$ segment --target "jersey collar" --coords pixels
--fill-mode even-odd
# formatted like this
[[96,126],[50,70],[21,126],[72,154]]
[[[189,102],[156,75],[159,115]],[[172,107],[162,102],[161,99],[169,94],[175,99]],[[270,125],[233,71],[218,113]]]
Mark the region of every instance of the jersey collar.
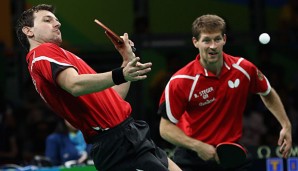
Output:
[[[200,61],[200,55],[199,53],[196,57],[196,61],[198,70],[198,74],[205,75],[203,76],[209,77],[207,76],[214,77],[214,74],[208,71],[201,65],[199,61]],[[232,63],[228,56],[229,56],[228,54],[224,53],[223,52],[223,56],[224,64],[220,75],[224,74],[225,73],[230,70],[230,69],[232,65]]]

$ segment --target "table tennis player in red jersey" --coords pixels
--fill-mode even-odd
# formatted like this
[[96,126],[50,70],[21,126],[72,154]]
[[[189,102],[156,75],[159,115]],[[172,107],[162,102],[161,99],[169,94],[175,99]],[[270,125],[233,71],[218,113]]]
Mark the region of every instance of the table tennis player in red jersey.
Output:
[[60,47],[62,40],[60,29],[61,24],[54,14],[54,9],[52,5],[40,4],[29,9],[23,12],[17,23],[16,30],[18,38],[24,47],[29,51],[26,58],[30,75],[37,91],[45,102],[51,107],[53,111],[66,120],[75,127],[81,130],[86,141],[93,144],[91,154],[96,168],[101,171],[131,171],[140,170],[177,171],[181,169],[169,159],[164,151],[157,147],[150,138],[148,125],[143,121],[135,121],[131,116],[131,107],[129,103],[124,100],[128,92],[131,82],[146,79],[146,75],[151,69],[151,63],[140,63],[140,58],[135,56],[130,45],[134,44],[129,39],[126,33],[122,36],[124,44],[120,44],[109,37],[123,58],[122,66],[111,71],[102,73],[97,73],[79,57],[72,53]]
[[[193,45],[200,51],[195,59],[179,70],[170,78],[161,97],[158,113],[162,115],[160,126],[160,133],[163,138],[169,142],[178,146],[175,152],[173,160],[184,171],[219,171],[226,170],[220,164],[215,148],[219,143],[226,142],[238,142],[242,135],[242,117],[246,104],[249,93],[258,94],[267,108],[276,118],[282,127],[278,141],[283,157],[288,157],[292,146],[291,125],[279,96],[275,90],[271,87],[269,81],[255,65],[242,57],[235,57],[223,52],[223,48],[227,40],[225,32],[226,25],[224,20],[220,16],[207,14],[199,17],[192,23]],[[235,170],[247,170],[249,166],[249,160],[242,165],[234,169],[229,168],[228,171]],[[179,125],[179,121],[184,122]],[[181,129],[177,126],[182,125]]]

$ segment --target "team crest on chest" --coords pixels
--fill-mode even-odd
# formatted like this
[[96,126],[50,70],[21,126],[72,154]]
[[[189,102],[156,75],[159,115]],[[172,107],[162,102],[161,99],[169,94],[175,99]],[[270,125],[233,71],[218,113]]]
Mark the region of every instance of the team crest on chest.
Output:
[[213,87],[209,87],[209,88],[203,90],[199,92],[199,95],[195,94],[194,95],[195,98],[198,98],[200,96],[204,99],[206,99],[210,96],[208,94],[213,91],[214,91]]
[[201,91],[198,91],[200,92],[194,94],[194,98],[196,98],[196,99],[200,97],[201,97],[202,100],[199,100],[198,105],[200,106],[204,106],[211,103],[215,101],[215,97],[213,97],[214,95],[214,89],[213,87],[209,87]]

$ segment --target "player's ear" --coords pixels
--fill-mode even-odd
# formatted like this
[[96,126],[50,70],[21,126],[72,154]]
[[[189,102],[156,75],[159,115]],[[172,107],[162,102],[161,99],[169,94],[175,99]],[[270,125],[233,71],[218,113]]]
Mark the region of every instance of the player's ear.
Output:
[[226,34],[224,34],[223,37],[224,44],[226,44],[227,38]]
[[22,31],[25,35],[29,37],[33,37],[33,32],[32,32],[30,27],[26,26],[25,25],[22,29]]
[[197,46],[198,40],[194,37],[192,37],[192,41],[194,46],[197,48],[199,48]]

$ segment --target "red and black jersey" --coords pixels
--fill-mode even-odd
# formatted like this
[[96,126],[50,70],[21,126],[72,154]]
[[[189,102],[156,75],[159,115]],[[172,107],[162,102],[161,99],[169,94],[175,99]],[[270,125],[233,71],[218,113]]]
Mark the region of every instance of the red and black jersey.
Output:
[[266,95],[270,92],[271,88],[270,84],[264,75],[260,72],[256,66],[244,58],[234,57],[224,53],[223,55],[224,63],[219,77],[203,68],[199,61],[200,55],[194,60],[178,71],[172,76],[165,89],[160,100],[160,107],[159,112],[163,111],[166,116],[171,122],[176,123],[188,135],[201,141],[214,145],[225,141],[236,142],[242,135],[242,116],[246,106],[248,94],[251,93]]
[[131,107],[129,103],[122,99],[120,95],[112,88],[109,88],[102,91],[81,96],[75,97],[58,86],[56,80],[57,75],[63,70],[69,67],[75,68],[79,74],[93,74],[97,73],[80,58],[72,53],[63,49],[56,45],[51,43],[45,43],[30,51],[27,55],[26,59],[31,77],[37,91],[45,102],[47,103],[52,110],[60,116],[66,119],[74,126],[82,131],[87,142],[89,141],[90,137],[96,134],[95,129],[106,129],[114,127],[126,119],[131,114]]

